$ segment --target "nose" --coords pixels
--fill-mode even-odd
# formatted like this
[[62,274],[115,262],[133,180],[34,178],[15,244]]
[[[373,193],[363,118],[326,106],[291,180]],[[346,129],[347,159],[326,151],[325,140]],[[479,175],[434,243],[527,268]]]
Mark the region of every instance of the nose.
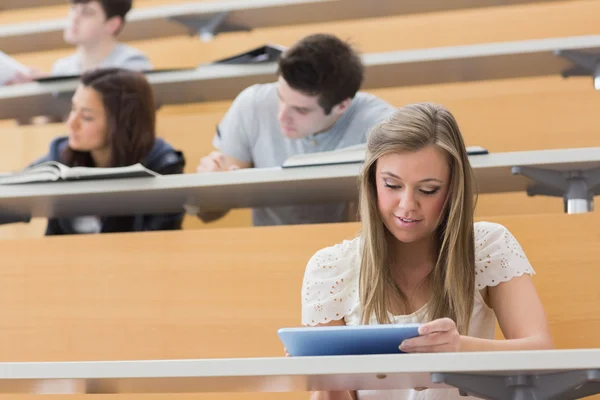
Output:
[[66,123],[68,128],[72,131],[76,131],[76,130],[78,126],[78,120],[77,113],[73,111],[69,114],[69,116]]
[[75,20],[79,18],[80,17],[80,13],[77,9],[73,8],[69,11],[68,16],[71,20]]
[[279,105],[278,116],[278,120],[280,123],[289,122],[289,110],[285,105],[281,104]]
[[402,210],[406,212],[415,211],[418,207],[418,202],[415,195],[415,190],[407,188],[401,193],[399,201],[399,206]]

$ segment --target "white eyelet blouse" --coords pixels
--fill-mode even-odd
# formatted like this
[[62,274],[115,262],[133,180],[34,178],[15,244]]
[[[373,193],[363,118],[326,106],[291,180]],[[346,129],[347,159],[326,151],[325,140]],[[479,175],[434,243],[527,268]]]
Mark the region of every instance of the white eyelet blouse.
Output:
[[[361,255],[360,237],[318,251],[309,261],[304,276],[302,291],[302,324],[310,326],[326,323],[335,320],[343,319],[346,325],[360,325],[361,309],[358,292]],[[482,293],[488,286],[494,286],[525,274],[534,275],[534,271],[517,240],[505,227],[496,223],[478,222],[474,224],[475,248],[475,299],[473,312],[468,332],[469,336],[490,339],[494,338],[496,323],[495,313],[486,304]],[[425,399],[429,400],[444,399],[468,399],[468,397],[461,397],[455,389],[422,390],[421,391],[405,390],[383,391],[358,391],[359,400],[408,399]],[[390,316],[394,323],[406,323],[425,322],[427,304],[419,310],[409,315]],[[378,323],[373,316],[370,323]]]

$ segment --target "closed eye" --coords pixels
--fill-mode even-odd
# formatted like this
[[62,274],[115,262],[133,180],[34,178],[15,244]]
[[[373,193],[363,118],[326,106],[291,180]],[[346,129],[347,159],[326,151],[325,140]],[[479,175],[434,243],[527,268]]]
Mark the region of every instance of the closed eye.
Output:
[[299,108],[295,108],[295,109],[299,114],[303,115],[307,115],[310,111],[309,109]]
[[420,190],[423,194],[428,195],[433,195],[438,192],[439,189],[434,189],[432,190]]
[[[435,188],[437,189],[427,190],[421,189],[420,192],[428,196],[433,195],[439,191],[439,188]],[[403,186],[399,185],[393,185],[386,182],[384,182],[384,186],[392,190],[396,190],[401,188]]]

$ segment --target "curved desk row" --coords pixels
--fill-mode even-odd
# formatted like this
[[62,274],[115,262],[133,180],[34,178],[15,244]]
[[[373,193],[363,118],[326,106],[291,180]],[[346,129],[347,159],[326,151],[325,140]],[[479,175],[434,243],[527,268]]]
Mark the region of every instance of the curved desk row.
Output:
[[276,392],[323,390],[379,390],[410,389],[431,390],[456,387],[463,393],[491,399],[573,399],[600,393],[600,349],[579,350],[426,354],[323,357],[181,360],[147,361],[15,363],[0,363],[0,393],[14,393],[58,394],[65,393],[112,394],[135,393]]
[[[365,54],[363,58],[366,69],[364,89],[495,79],[502,79],[565,74],[594,76],[595,70],[595,54],[600,47],[600,35],[592,35],[470,45]],[[147,76],[153,87],[158,105],[186,104],[198,102],[230,100],[251,84],[275,81],[276,67],[274,63],[254,65],[203,65],[191,70],[159,71],[147,72]],[[66,115],[70,108],[72,94],[79,83],[77,78],[63,78],[0,88],[0,119],[19,119],[24,121],[38,115]],[[572,59],[580,66],[572,67],[568,59]],[[556,56],[557,51],[564,57]]]
[[[311,23],[317,23],[408,14],[446,11],[494,6],[549,2],[558,0],[455,0],[451,2],[442,2],[434,0],[421,0],[417,2],[374,0],[367,2],[356,0],[231,0],[227,1],[193,2],[180,4],[134,9],[127,17],[128,22],[120,36],[123,41],[141,40],[189,34],[198,35],[202,38],[211,38],[222,32]],[[0,26],[0,49],[7,53],[21,53],[70,47],[63,39],[62,33],[66,25],[66,19],[55,19]],[[65,4],[64,0],[1,0],[0,10]]]
[[[205,174],[188,174],[141,178],[58,182],[14,185],[3,185],[0,194],[0,217],[5,222],[27,221],[33,217],[65,217],[81,215],[123,215],[176,212],[182,211],[184,205],[193,205],[205,211],[225,209],[347,201],[354,201],[357,197],[357,179],[361,163],[345,164],[311,167],[254,169]],[[479,193],[526,192],[531,195],[544,195],[564,197],[567,213],[585,212],[591,209],[593,196],[600,194],[600,147],[592,148],[514,152],[469,156],[474,170]]]

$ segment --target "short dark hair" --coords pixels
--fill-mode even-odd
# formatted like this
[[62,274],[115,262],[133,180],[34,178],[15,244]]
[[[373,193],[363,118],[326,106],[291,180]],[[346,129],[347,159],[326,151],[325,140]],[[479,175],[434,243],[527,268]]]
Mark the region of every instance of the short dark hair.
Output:
[[314,34],[304,38],[283,53],[279,60],[278,73],[287,83],[291,88],[312,96],[319,96],[319,103],[328,115],[334,106],[349,98],[353,98],[361,87],[364,77],[364,67],[360,58],[351,45],[332,35],[324,34]]
[[[142,73],[118,68],[108,68],[89,71],[83,74],[81,80],[82,85],[92,88],[100,94],[105,111],[107,122],[107,133],[111,149],[111,167],[118,167],[131,165],[141,162],[150,152],[155,142],[156,108],[152,88]],[[69,166],[94,166],[90,152],[75,151],[67,147],[62,155],[63,162]]]
[[113,17],[120,17],[122,20],[122,24],[121,29],[125,22],[125,18],[127,14],[131,9],[133,0],[70,0],[72,4],[88,3],[96,1],[100,4],[102,8],[106,15],[106,18],[109,19]]

